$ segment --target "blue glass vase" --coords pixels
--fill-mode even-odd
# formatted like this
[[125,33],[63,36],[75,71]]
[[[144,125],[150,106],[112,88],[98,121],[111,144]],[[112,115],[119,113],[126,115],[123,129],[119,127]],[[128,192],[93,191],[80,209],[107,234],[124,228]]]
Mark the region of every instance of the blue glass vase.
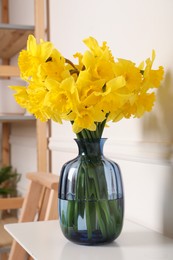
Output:
[[83,139],[75,139],[79,149],[79,153],[76,158],[66,163],[62,168],[60,177],[59,192],[59,213],[61,230],[66,238],[73,242],[88,245],[110,242],[116,239],[120,234],[123,226],[124,204],[123,187],[121,174],[119,166],[114,162],[106,158],[103,154],[103,146],[106,139],[102,138],[100,139],[91,140]]

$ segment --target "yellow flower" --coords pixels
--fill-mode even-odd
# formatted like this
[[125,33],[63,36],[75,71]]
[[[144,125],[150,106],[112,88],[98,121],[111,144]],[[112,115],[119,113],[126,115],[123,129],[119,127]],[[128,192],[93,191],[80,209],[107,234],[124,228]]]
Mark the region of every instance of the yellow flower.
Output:
[[69,77],[60,83],[58,81],[51,79],[49,79],[45,81],[45,85],[47,89],[47,93],[44,100],[44,106],[49,112],[48,111],[48,116],[53,120],[61,123],[63,118],[65,120],[72,110],[76,110],[74,108],[74,103],[75,105],[74,99],[76,98],[76,94],[74,90],[73,92],[74,86],[73,87],[74,83],[73,77]]
[[105,42],[104,41],[102,46],[99,46],[98,42],[97,41],[97,40],[92,37],[90,37],[83,40],[83,41],[90,50],[93,55],[93,56],[98,57],[102,57],[106,60],[110,60],[108,61],[114,62],[114,59],[110,50],[109,51],[109,47],[107,47],[107,43]]
[[96,122],[101,122],[105,119],[105,115],[100,111],[95,111],[94,107],[91,106],[86,108],[81,103],[80,108],[79,107],[78,110],[80,113],[76,114],[76,115],[73,121],[73,130],[75,133],[79,133],[80,132],[84,129],[86,129],[90,131],[95,131],[96,129]]
[[90,73],[86,70],[80,73],[76,82],[76,84],[80,101],[85,102],[85,105],[88,106],[93,105],[93,104],[98,102],[99,100],[99,95],[100,97],[103,93],[103,87],[105,83],[105,80],[96,80],[92,81]]
[[128,118],[129,118],[132,116],[139,118],[142,116],[143,116],[144,112],[149,111],[147,112],[151,111],[152,108],[154,104],[155,98],[155,94],[153,93],[141,93],[143,94],[138,94],[133,97],[133,102],[130,102],[130,101],[125,104],[122,110],[123,112],[123,117]]
[[128,60],[122,59],[118,59],[118,61],[119,62],[115,63],[115,68],[114,66],[116,76],[120,76],[120,75],[124,76],[124,77],[126,81],[126,87],[129,92],[131,92],[135,90],[140,88],[142,80],[142,76],[140,72],[139,68],[135,67],[135,64],[132,62]]
[[114,63],[112,55],[105,43],[104,44],[102,47],[99,46],[97,41],[93,38],[91,37],[89,38],[84,40],[84,43],[90,48],[90,52],[89,50],[84,53],[82,60],[82,62],[87,70],[89,70],[93,78],[98,79],[102,79],[109,80],[113,78],[114,76]]
[[118,117],[120,120],[121,111],[125,103],[128,102],[129,99],[131,95],[126,93],[126,92],[122,90],[126,87],[125,86],[126,82],[123,76],[120,76],[106,83],[104,95],[101,101],[101,102],[98,103],[97,106],[98,107],[104,111],[106,115],[108,115],[107,121],[116,120],[114,119]]
[[70,73],[68,69],[66,67],[65,60],[63,56],[55,49],[53,50],[52,51],[51,55],[49,58],[47,62],[41,64],[41,68],[42,78],[49,78],[54,79],[60,82],[64,79],[68,77],[70,77]]
[[26,108],[27,108],[28,96],[26,89],[26,87],[24,86],[10,86],[11,89],[17,92],[14,95],[16,101],[21,107]]
[[39,45],[36,42],[36,38],[35,40],[34,36],[30,35],[28,38],[27,45],[27,50],[22,50],[20,53],[18,61],[19,69],[20,67],[21,76],[24,80],[28,80],[28,78],[32,77],[36,75],[37,75],[39,65],[46,61],[50,56],[52,52],[53,48],[53,44],[50,42],[45,42],[41,40]]
[[47,113],[47,110],[45,106],[44,105],[44,101],[47,94],[47,89],[46,91],[45,86],[43,82],[41,86],[40,81],[38,85],[36,82],[31,82],[28,87],[27,89],[28,97],[27,109],[30,113],[35,115],[36,117],[42,121],[46,121],[49,119],[50,119]]
[[155,52],[153,49],[152,55],[152,59],[148,58],[146,61],[146,67],[143,74],[144,78],[143,80],[143,84],[142,86],[145,91],[149,89],[150,88],[158,88],[160,85],[161,80],[163,79],[164,71],[163,67],[161,66],[160,65],[158,70],[152,70],[153,63],[155,59]]

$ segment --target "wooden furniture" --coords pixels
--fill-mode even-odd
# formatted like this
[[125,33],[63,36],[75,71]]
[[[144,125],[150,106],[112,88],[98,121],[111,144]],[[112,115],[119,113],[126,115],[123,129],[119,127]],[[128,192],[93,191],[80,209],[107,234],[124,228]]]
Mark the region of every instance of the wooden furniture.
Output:
[[[10,247],[12,243],[12,238],[4,229],[4,225],[8,223],[15,223],[18,221],[16,217],[11,217],[13,216],[0,220],[0,259],[3,260],[8,259],[8,253],[10,249]],[[0,210],[7,210],[18,209],[22,207],[23,202],[23,198],[19,197],[21,198],[0,198]]]
[[[10,64],[10,59],[26,46],[27,38],[29,34],[33,33],[39,42],[41,38],[44,39],[48,30],[45,33],[45,2],[47,10],[48,8],[49,1],[39,0],[34,0],[34,5],[35,19],[34,26],[30,26],[16,25],[9,24],[9,5],[8,0],[0,0],[3,3],[1,4],[2,10],[2,23],[0,23],[0,59],[2,59],[2,65],[0,65],[0,78],[9,77],[19,77],[19,71],[18,67]],[[44,172],[49,170],[49,162],[47,144],[47,140],[49,136],[49,127],[47,123],[41,123],[40,121],[36,120],[37,156],[37,170],[40,171],[44,171]],[[2,122],[2,138],[3,142],[2,147],[2,165],[10,165],[10,147],[9,142],[10,128],[11,124],[15,119],[15,115],[12,119],[12,116],[8,117],[7,115],[4,121],[4,117],[0,115],[0,122]],[[25,116],[19,119],[25,121]]]
[[173,239],[167,238],[153,231],[129,221],[125,220],[123,231],[119,237],[113,243],[97,246],[86,246],[78,245],[68,241],[62,234],[57,220],[52,221],[38,222],[29,223],[11,224],[4,226],[7,230],[25,249],[36,260],[65,260],[69,259],[82,260],[97,260],[95,259],[103,260],[107,259],[112,260],[161,260],[172,260],[173,256]]
[[[26,196],[23,202],[16,199],[0,199],[0,209],[5,208],[11,208],[9,207],[15,208],[15,204],[18,208],[22,205],[22,207],[18,222],[41,221],[52,220],[58,218],[57,207],[58,187],[59,177],[53,174],[47,173],[41,173],[43,172],[38,173],[34,172],[35,173],[29,173],[25,176],[30,180],[30,185]],[[0,250],[2,246],[3,248],[2,252],[7,252],[11,244],[12,243],[12,246],[10,253],[9,260],[24,260],[26,256],[26,251],[15,241],[12,242],[12,237],[5,231],[1,233],[0,240],[1,244],[0,245]],[[14,219],[10,220],[8,219],[7,223],[11,223],[15,221]],[[1,225],[0,230],[3,230],[2,226],[6,223],[2,222]]]

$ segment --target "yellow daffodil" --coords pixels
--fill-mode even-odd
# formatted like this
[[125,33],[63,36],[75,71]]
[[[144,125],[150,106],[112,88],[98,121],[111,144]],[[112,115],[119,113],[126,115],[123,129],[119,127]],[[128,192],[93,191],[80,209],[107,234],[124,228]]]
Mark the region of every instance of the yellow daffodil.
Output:
[[93,78],[98,79],[102,79],[109,80],[113,78],[114,76],[114,61],[111,53],[109,49],[106,45],[106,43],[104,43],[102,47],[99,46],[97,41],[94,38],[90,37],[89,38],[84,40],[84,43],[91,49],[87,51],[83,54],[82,62],[87,70],[88,69],[91,73]]
[[92,56],[98,57],[102,57],[106,60],[108,60],[112,62],[114,62],[114,59],[111,52],[108,47],[106,42],[103,42],[103,45],[101,46],[100,47],[97,41],[97,40],[92,37],[90,37],[83,40],[83,41],[90,50],[90,52],[94,55]]
[[80,114],[80,115],[75,117],[73,125],[73,131],[76,133],[78,133],[84,129],[86,129],[90,131],[94,131],[96,130],[95,117],[94,118],[95,113],[94,108],[91,107],[87,108],[82,108],[82,106],[81,105]]
[[158,88],[160,85],[161,80],[163,79],[164,71],[163,67],[161,66],[159,66],[159,69],[155,70],[152,69],[153,64],[155,59],[155,52],[153,49],[152,55],[152,59],[148,58],[146,61],[146,68],[144,69],[143,78],[143,82],[142,86],[144,90],[147,90],[151,88]]
[[18,63],[20,69],[21,75],[21,79],[22,77],[25,81],[26,80],[31,77],[33,77],[37,74],[39,66],[44,62],[48,61],[47,60],[51,55],[53,48],[53,44],[50,42],[45,42],[41,40],[39,44],[36,43],[36,38],[35,40],[34,36],[30,35],[28,38],[27,45],[27,50],[22,50],[19,56]]
[[26,108],[27,108],[28,98],[28,94],[26,90],[26,87],[24,86],[11,86],[10,88],[15,91],[17,92],[14,95],[16,101],[21,107]]
[[128,60],[122,59],[118,59],[118,61],[119,62],[115,63],[115,68],[114,66],[116,76],[118,76],[123,75],[126,81],[126,87],[129,93],[130,92],[135,91],[135,90],[140,88],[142,80],[142,76],[140,72],[139,68],[136,67],[134,63]]

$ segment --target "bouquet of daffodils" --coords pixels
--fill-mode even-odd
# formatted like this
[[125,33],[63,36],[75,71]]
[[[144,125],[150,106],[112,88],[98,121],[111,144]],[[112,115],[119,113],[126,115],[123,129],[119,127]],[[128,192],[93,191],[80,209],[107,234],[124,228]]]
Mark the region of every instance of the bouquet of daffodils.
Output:
[[[51,42],[46,42],[42,40],[37,44],[35,38],[30,34],[27,44],[27,50],[22,50],[19,56],[19,66],[21,73],[21,78],[27,82],[27,86],[12,86],[11,88],[16,91],[15,96],[16,101],[23,107],[42,121],[46,121],[52,118],[55,122],[62,123],[64,119],[70,121],[74,132],[80,140],[82,155],[66,164],[62,170],[61,176],[59,197],[60,221],[64,235],[70,239],[74,236],[76,240],[78,236],[83,237],[83,232],[86,239],[90,243],[94,240],[98,233],[102,242],[103,241],[115,239],[120,232],[122,224],[123,210],[123,202],[120,173],[118,166],[111,161],[106,160],[101,151],[102,143],[97,142],[102,136],[103,130],[108,121],[117,122],[123,118],[140,117],[146,112],[152,109],[155,99],[155,88],[158,88],[163,77],[163,67],[160,66],[156,71],[152,69],[155,56],[154,50],[151,59],[149,58],[144,62],[137,66],[131,61],[123,59],[117,59],[115,60],[106,42],[100,46],[94,38],[90,37],[84,40],[84,42],[88,48],[83,54],[77,52],[74,56],[78,62],[73,62],[65,57],[55,48]],[[80,220],[82,223],[82,229],[80,226]],[[87,232],[83,230],[86,226]]]
[[83,54],[77,53],[73,56],[78,60],[75,63],[65,57],[51,44],[53,43],[41,40],[37,45],[35,37],[30,35],[27,42],[27,50],[22,50],[19,56],[18,62],[21,74],[21,78],[27,82],[27,86],[11,86],[11,89],[16,90],[15,97],[17,103],[43,122],[50,119],[61,124],[63,120],[67,120],[72,123],[72,127],[78,138],[101,138],[105,124],[109,121],[117,122],[123,118],[137,117],[141,117],[145,111],[151,111],[155,100],[154,88],[158,88],[163,77],[164,71],[162,65],[156,70],[151,69],[155,58],[155,51],[152,52],[152,59],[149,58],[137,66],[132,61],[118,58],[114,58],[106,42],[100,46],[95,38],[91,37],[84,40],[84,42],[88,48]]

